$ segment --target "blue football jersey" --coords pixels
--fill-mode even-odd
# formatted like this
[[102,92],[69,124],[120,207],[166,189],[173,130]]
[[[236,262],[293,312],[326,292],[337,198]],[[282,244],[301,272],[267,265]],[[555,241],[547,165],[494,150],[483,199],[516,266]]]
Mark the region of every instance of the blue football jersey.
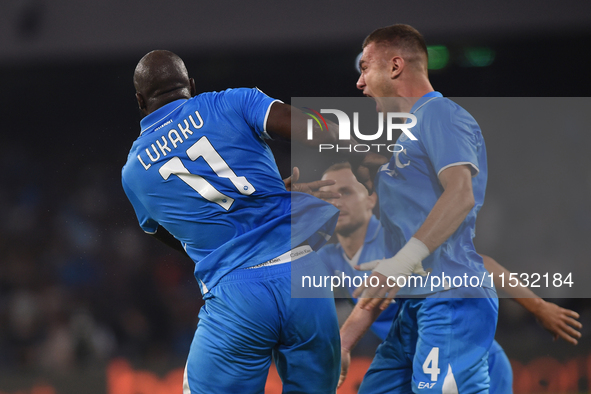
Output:
[[[470,166],[473,175],[472,182],[475,205],[457,230],[439,247],[423,261],[423,267],[431,276],[435,275],[442,281],[435,291],[456,287],[461,282],[451,283],[454,277],[462,277],[462,287],[468,281],[464,278],[478,277],[471,283],[492,288],[490,278],[484,268],[481,257],[477,254],[473,242],[477,214],[484,201],[487,178],[487,164],[485,144],[478,124],[466,110],[437,92],[431,92],[418,100],[410,111],[417,117],[417,124],[410,130],[417,140],[412,140],[403,132],[397,140],[398,148],[388,163],[381,167],[377,175],[376,187],[380,203],[380,218],[386,232],[386,243],[391,255],[397,252],[418,230],[443,192],[438,176],[443,170],[452,166],[464,164]],[[438,284],[430,278],[421,285],[419,280],[399,291],[398,296],[420,295],[432,292],[431,283]],[[443,281],[442,274],[450,279]]]
[[[339,243],[326,245],[319,250],[318,254],[328,267],[332,274],[342,277],[342,273],[350,278],[357,277],[363,277],[364,274],[371,275],[371,271],[361,271],[354,269],[348,261],[345,252]],[[370,221],[368,227],[363,246],[360,252],[358,260],[358,264],[382,259],[387,257],[384,241],[384,231],[377,218],[373,215]],[[371,330],[382,340],[386,338],[398,309],[398,304],[392,303],[387,309],[382,312],[371,326]],[[356,287],[347,285],[349,293],[351,296]],[[353,297],[353,301],[356,303],[357,299]]]
[[[256,265],[276,257],[309,239],[312,246],[318,248],[326,237],[314,238],[316,232],[331,233],[336,223],[338,212],[334,207],[309,195],[287,192],[270,149],[263,138],[267,136],[265,129],[270,108],[274,100],[257,89],[240,88],[200,94],[187,100],[183,99],[169,103],[142,119],[140,135],[134,143],[122,172],[122,184],[144,232],[155,233],[159,224],[181,242],[188,254],[196,264],[195,273],[204,294],[213,288],[222,277],[232,270]],[[294,217],[292,234],[292,212]]]
[[[489,374],[491,377],[489,393],[511,393],[512,375],[511,365],[503,349],[498,342],[493,340],[488,356]],[[363,246],[358,259],[358,264],[389,257],[386,249],[383,228],[378,220],[372,215],[367,231]],[[350,277],[361,276],[365,273],[370,274],[369,271],[357,271],[350,265],[340,244],[327,244],[317,252],[334,275],[340,275],[339,271]],[[370,328],[380,339],[385,340],[392,326],[393,321],[399,309],[399,303],[392,303],[378,317]],[[349,287],[349,294],[353,293],[355,287]],[[356,303],[358,299],[352,299]]]

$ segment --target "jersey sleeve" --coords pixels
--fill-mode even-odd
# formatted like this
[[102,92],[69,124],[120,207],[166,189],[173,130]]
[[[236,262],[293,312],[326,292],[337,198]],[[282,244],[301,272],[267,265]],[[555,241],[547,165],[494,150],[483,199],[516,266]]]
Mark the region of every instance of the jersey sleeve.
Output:
[[479,169],[478,152],[482,144],[482,136],[479,128],[473,117],[460,107],[443,103],[428,109],[421,119],[421,136],[418,138],[425,148],[426,152],[438,175],[447,168],[459,165],[469,165],[473,176],[477,176]]
[[261,137],[268,137],[266,130],[267,121],[271,106],[275,102],[281,102],[281,101],[270,97],[257,88],[239,88],[229,90],[227,94],[229,99],[251,128]]
[[159,223],[150,217],[145,207],[126,183],[124,179],[122,179],[122,185],[125,192],[135,211],[140,227],[147,233],[151,234],[155,234],[158,228]]

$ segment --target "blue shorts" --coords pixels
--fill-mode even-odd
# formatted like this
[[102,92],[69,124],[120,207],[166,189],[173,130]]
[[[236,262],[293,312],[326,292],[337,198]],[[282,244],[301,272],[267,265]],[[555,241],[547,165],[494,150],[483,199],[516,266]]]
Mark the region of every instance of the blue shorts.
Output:
[[502,347],[494,340],[489,350],[488,364],[489,363],[490,384],[490,388],[489,390],[490,394],[513,394],[512,385],[513,376],[510,362]]
[[199,321],[189,353],[185,374],[184,394],[209,393],[263,393],[272,356],[282,381],[284,393],[335,393],[340,371],[340,345],[339,330],[334,300],[330,295],[330,288],[325,298],[291,298],[291,271],[302,271],[324,275],[326,269],[319,257],[313,252],[289,263],[252,269],[236,270],[225,276],[211,292],[199,314]]
[[492,343],[496,329],[498,301],[494,290],[478,288],[469,290],[472,297],[479,296],[483,298],[450,298],[463,296],[467,289],[453,289],[438,293],[428,298],[396,300],[401,306],[386,339],[378,348],[374,359],[359,389],[360,394],[373,393],[438,393],[443,394],[472,393],[489,394],[488,350]]

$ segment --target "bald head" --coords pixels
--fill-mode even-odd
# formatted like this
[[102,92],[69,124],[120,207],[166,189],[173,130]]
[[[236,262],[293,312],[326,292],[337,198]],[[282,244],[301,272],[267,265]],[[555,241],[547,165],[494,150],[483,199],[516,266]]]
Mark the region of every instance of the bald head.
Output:
[[138,63],[135,69],[133,81],[136,91],[136,97],[141,110],[144,114],[148,114],[166,104],[175,100],[184,98],[187,99],[195,94],[195,89],[193,80],[189,78],[187,70],[181,58],[172,52],[164,50],[155,50],[145,55]]

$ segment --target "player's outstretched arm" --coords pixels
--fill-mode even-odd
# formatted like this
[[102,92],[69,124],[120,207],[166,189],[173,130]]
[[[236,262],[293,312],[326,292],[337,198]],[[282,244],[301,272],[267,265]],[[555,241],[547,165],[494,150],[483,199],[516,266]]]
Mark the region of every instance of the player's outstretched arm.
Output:
[[158,225],[157,231],[153,234],[149,234],[168,246],[180,252],[188,257],[188,255],[184,249],[180,241],[178,240],[163,227]]
[[540,324],[553,335],[554,339],[562,338],[566,341],[574,345],[578,344],[577,339],[581,338],[581,334],[578,330],[582,329],[582,324],[578,321],[579,315],[577,312],[560,307],[553,303],[543,300],[527,287],[521,284],[515,287],[507,286],[503,287],[502,274],[506,278],[510,277],[510,272],[491,257],[481,254],[485,267],[494,277],[493,281],[497,288],[502,288],[517,302],[534,315]]
[[283,103],[278,102],[274,102],[270,109],[266,127],[268,131],[287,139],[292,140],[311,146],[318,146],[319,143],[333,143],[337,141],[338,131],[338,126],[332,122],[328,121],[328,132],[322,132],[317,124],[313,124],[313,139],[308,141],[307,134],[307,122],[310,118],[299,109]]
[[441,172],[439,176],[439,180],[444,190],[423,224],[416,233],[414,237],[422,241],[428,248],[431,253],[450,237],[457,229],[474,206],[475,202],[472,187],[472,174],[469,165],[458,165],[446,169]]
[[[472,186],[472,174],[469,165],[459,165],[447,168],[440,173],[439,180],[444,190],[424,222],[415,234],[395,256],[381,261],[374,270],[372,276],[378,277],[378,286],[365,289],[358,303],[361,308],[370,309],[378,307],[385,309],[399,290],[396,286],[397,281],[389,279],[421,272],[421,262],[425,258],[450,237],[457,229],[475,204]],[[359,296],[362,289],[357,289],[355,296]]]
[[343,325],[340,331],[341,341],[341,373],[338,384],[340,388],[346,377],[351,359],[351,351],[369,328],[377,318],[381,312],[381,309],[365,310],[356,305],[351,313]]

